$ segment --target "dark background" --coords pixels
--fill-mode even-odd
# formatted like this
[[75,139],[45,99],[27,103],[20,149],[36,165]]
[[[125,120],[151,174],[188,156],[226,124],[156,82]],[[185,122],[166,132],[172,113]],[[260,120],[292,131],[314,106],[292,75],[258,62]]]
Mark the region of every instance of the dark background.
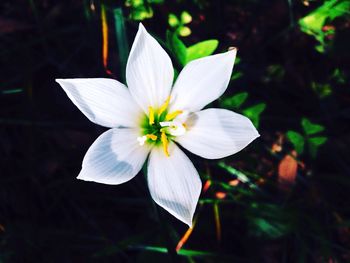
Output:
[[[145,177],[142,173],[128,183],[116,187],[76,180],[85,151],[105,129],[92,123],[74,106],[54,79],[58,78],[101,77],[123,78],[113,25],[113,10],[119,7],[123,11],[129,48],[137,31],[138,22],[130,16],[133,9],[122,1],[105,1],[109,31],[109,46],[108,67],[111,73],[107,73],[102,60],[101,1],[2,0],[0,4],[0,262],[260,262],[350,262],[349,200],[350,174],[350,134],[349,45],[349,19],[345,15],[328,23],[336,29],[331,36],[325,52],[316,51],[317,40],[300,30],[298,20],[323,4],[323,1],[275,0],[264,1],[244,0],[217,1],[182,0],[150,5],[154,17],[142,21],[149,32],[165,41],[168,13],[180,14],[185,9],[192,15],[191,35],[182,39],[187,46],[206,39],[217,38],[220,44],[216,52],[222,52],[231,46],[238,46],[240,62],[234,69],[244,74],[231,82],[224,99],[240,92],[249,92],[247,106],[265,102],[266,108],[261,116],[258,130],[262,136],[243,151],[222,161],[249,175],[252,185],[241,183],[235,188],[225,188],[228,182],[237,178],[217,165],[220,161],[207,161],[190,155],[204,182],[210,177],[213,185],[201,196],[202,200],[197,210],[198,219],[191,236],[177,257],[174,249],[187,227],[154,205],[148,193]],[[326,128],[321,134],[329,138],[314,158],[306,151],[296,157],[299,163],[296,178],[290,178],[287,185],[281,184],[278,168],[282,159],[295,149],[285,136],[287,130],[302,131],[300,122],[303,117]],[[331,94],[321,98],[312,87],[312,82],[331,85]],[[344,81],[338,81],[331,77],[336,68],[344,75]],[[279,152],[272,151],[272,146],[277,144],[282,148]],[[219,207],[219,219],[215,218],[215,207]]]

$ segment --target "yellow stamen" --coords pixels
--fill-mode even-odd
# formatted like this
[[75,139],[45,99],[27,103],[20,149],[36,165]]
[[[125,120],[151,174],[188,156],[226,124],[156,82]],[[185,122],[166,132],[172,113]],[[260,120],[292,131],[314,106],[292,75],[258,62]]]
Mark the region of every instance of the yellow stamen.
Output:
[[154,123],[154,111],[153,107],[149,106],[149,125],[153,125]]
[[168,140],[166,135],[164,131],[161,134],[161,141],[163,145],[163,150],[166,156],[168,157],[170,156],[168,150]]
[[150,140],[156,141],[157,140],[157,136],[153,134],[146,134],[147,139],[152,139]]
[[166,121],[170,121],[176,118],[178,115],[183,113],[183,112],[182,110],[178,110],[167,114],[165,118]]
[[160,116],[168,107],[170,100],[171,97],[169,95],[168,98],[166,100],[160,108],[158,112],[158,116]]

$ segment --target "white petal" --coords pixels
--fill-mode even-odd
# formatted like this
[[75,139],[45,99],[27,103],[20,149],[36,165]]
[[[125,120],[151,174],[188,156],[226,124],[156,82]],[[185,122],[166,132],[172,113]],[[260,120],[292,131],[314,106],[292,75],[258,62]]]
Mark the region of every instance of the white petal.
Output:
[[222,158],[236,153],[246,147],[251,142],[259,136],[259,134],[250,120],[246,117],[228,110],[220,109],[207,109],[190,115],[186,123],[188,130],[183,136],[174,138],[175,140],[188,150],[195,154],[208,159],[213,159]]
[[159,44],[146,30],[140,22],[138,31],[136,36],[127,62],[126,75],[127,83],[131,93],[140,106],[147,114],[149,105],[156,108],[163,104],[169,95],[173,80],[173,67],[170,58],[164,50]]
[[185,67],[181,72],[175,83],[174,87],[171,94],[171,104],[170,111],[177,110],[187,110],[193,112],[198,111],[211,102],[215,100],[223,94],[227,87],[230,79],[237,51],[235,49],[225,53],[209,56],[192,61],[188,64]]
[[107,131],[97,138],[97,139],[88,150],[84,158],[81,172],[77,178],[86,181],[92,181],[100,183],[114,185],[123,183],[133,178],[140,170],[147,157],[149,150],[148,146],[140,146],[137,140],[139,133],[134,129],[121,129],[115,128]]
[[149,160],[148,167],[148,183],[151,195],[154,201],[174,216],[191,227],[193,215],[196,207],[201,190],[201,182],[198,173],[189,158],[173,143],[169,147],[169,152],[170,156],[166,157],[162,149],[158,148],[152,149]]
[[121,126],[128,127],[135,127],[139,125],[139,120],[142,115],[142,111],[133,99],[125,85],[113,79],[99,78],[87,78],[85,79],[56,79],[72,101],[85,115],[88,119],[97,124],[107,127],[117,127]]

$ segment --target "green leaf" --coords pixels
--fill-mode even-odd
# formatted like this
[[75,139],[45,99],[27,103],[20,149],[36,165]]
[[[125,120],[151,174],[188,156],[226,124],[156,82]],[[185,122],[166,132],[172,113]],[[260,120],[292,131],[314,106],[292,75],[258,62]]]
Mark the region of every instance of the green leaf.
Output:
[[317,46],[317,50],[320,52],[324,52],[325,40],[326,34],[322,30],[324,25],[329,22],[333,21],[337,17],[345,15],[349,13],[350,5],[350,0],[329,0],[324,2],[324,4],[307,15],[299,20],[299,24],[301,31],[307,34],[314,36],[315,39],[319,41],[320,45]]
[[171,27],[175,27],[179,25],[179,21],[175,14],[170,13],[168,17],[168,23]]
[[239,71],[235,71],[232,76],[231,79],[231,80],[235,80],[241,78],[243,75],[243,73]]
[[312,81],[311,87],[317,94],[321,99],[326,97],[330,95],[331,95],[332,91],[330,84],[321,84],[313,82]]
[[187,56],[186,63],[187,63],[195,59],[201,58],[213,54],[216,49],[217,49],[219,42],[219,41],[215,39],[210,39],[212,40],[206,40],[198,43],[187,48]]
[[[235,256],[222,253],[216,253],[207,251],[191,250],[182,248],[178,251],[178,255],[188,257],[209,258],[218,260],[218,262],[231,262],[240,261],[241,263],[241,260]],[[141,245],[137,246],[129,246],[130,249],[134,249],[147,251],[165,254],[168,254],[168,251],[166,247],[148,246]]]
[[220,102],[221,106],[221,107],[231,109],[237,109],[245,102],[249,95],[247,92],[242,92],[230,97],[226,98]]
[[301,30],[309,34],[313,34],[316,32],[322,31],[323,26],[328,19],[331,21],[338,17],[343,15],[349,12],[350,6],[350,1],[336,0],[331,0],[327,1],[321,6],[303,18],[299,20],[299,25],[301,26]]
[[187,51],[185,44],[180,40],[176,34],[168,30],[166,33],[167,43],[168,48],[171,50],[178,60],[183,67],[186,63]]
[[324,126],[312,123],[306,118],[303,118],[301,122],[302,126],[304,130],[305,134],[310,135],[318,133],[324,130],[325,129]]
[[14,94],[23,92],[23,89],[19,89],[21,88],[17,89],[12,89],[4,90],[0,91],[0,93],[5,95],[6,94]]
[[250,182],[250,180],[247,175],[246,175],[240,171],[229,165],[227,165],[222,161],[218,163],[218,166],[224,169],[229,173],[233,175],[237,176],[237,177],[241,182],[245,183]]
[[270,222],[269,220],[262,218],[253,218],[250,223],[253,224],[254,229],[255,227],[256,233],[254,233],[258,236],[266,236],[273,239],[279,238],[288,232],[289,228],[289,227],[281,222]]
[[317,154],[317,152],[320,146],[324,144],[327,140],[327,137],[312,137],[314,138],[309,138],[308,140],[310,153],[313,158],[315,158]]
[[189,36],[191,33],[191,29],[189,27],[185,26],[180,26],[178,29],[178,34],[183,37]]
[[235,61],[235,65],[238,65],[241,61],[240,57],[236,56]]
[[279,238],[289,233],[293,228],[295,216],[291,209],[285,209],[282,207],[277,205],[266,203],[257,203],[253,202],[247,210],[247,219],[250,226],[250,232],[256,236],[274,239]]
[[304,148],[305,141],[303,136],[299,133],[291,130],[286,133],[287,137],[293,145],[297,153],[301,154],[303,152]]
[[181,14],[181,21],[183,24],[187,24],[191,22],[192,21],[192,17],[187,11],[183,11]]
[[341,84],[345,84],[346,82],[346,77],[345,72],[338,68],[336,68],[333,73],[331,77],[333,79],[338,83]]
[[141,21],[145,19],[152,18],[153,16],[153,10],[150,6],[149,8],[144,6],[138,6],[140,7],[133,8],[130,14],[130,18],[137,21]]
[[251,107],[247,108],[242,111],[243,114],[251,120],[256,128],[258,128],[259,124],[260,118],[261,113],[265,110],[266,106],[266,104],[265,103],[262,103],[255,105]]

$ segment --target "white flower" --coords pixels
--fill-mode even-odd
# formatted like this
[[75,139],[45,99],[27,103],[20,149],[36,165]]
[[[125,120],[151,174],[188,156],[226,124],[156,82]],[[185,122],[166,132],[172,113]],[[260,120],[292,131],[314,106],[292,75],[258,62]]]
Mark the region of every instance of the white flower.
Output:
[[249,119],[231,111],[213,108],[202,110],[202,108],[223,94],[229,82],[236,54],[236,50],[195,60],[187,64],[172,87],[174,74],[172,63],[168,55],[152,36],[140,25],[127,62],[126,75],[128,87],[113,79],[96,78],[78,79],[56,79],[74,104],[94,123],[111,128],[96,139],[85,155],[78,179],[113,185],[124,183],[136,176],[148,157],[148,184],[151,195],[155,202],[177,218],[190,226],[201,190],[201,183],[199,175],[192,163],[179,147],[178,144],[195,154],[208,159],[216,159],[231,155],[243,149],[259,135]]

